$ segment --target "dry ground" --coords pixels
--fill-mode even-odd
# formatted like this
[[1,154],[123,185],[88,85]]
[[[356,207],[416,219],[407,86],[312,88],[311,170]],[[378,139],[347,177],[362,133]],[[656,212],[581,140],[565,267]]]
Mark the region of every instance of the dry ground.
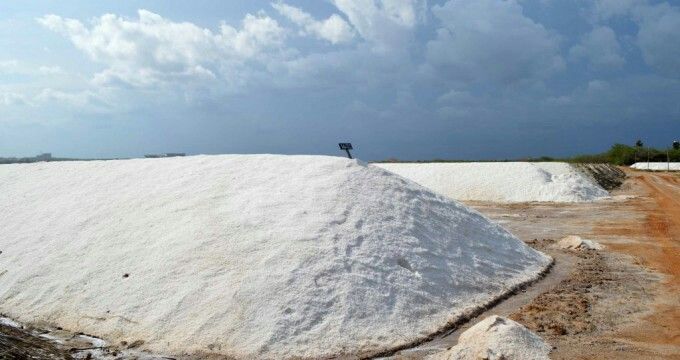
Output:
[[640,172],[627,170],[629,178],[621,189],[614,192],[618,200],[588,204],[528,204],[503,206],[484,204],[475,205],[479,210],[499,221],[524,240],[549,253],[559,251],[552,249],[551,240],[535,240],[531,239],[557,239],[572,234],[595,240],[606,246],[604,251],[579,253],[576,268],[572,275],[510,315],[547,339],[555,348],[550,356],[555,359],[680,359],[680,178],[679,174]]

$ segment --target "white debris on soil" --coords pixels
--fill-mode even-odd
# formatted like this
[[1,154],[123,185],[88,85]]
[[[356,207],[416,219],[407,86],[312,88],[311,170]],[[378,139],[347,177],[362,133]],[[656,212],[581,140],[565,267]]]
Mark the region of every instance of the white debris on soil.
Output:
[[114,344],[144,340],[140,349],[167,354],[208,352],[243,358],[323,357],[340,354],[372,353],[417,341],[539,275],[552,261],[477,212],[379,168],[343,158],[316,156],[233,155],[116,161],[58,162],[0,166],[0,273],[0,311],[23,323],[47,323],[100,337]]
[[38,336],[43,339],[48,340],[56,344],[63,344],[63,340],[60,338],[48,332],[48,333],[39,334]]
[[640,170],[663,171],[680,171],[680,162],[673,162],[669,163],[665,162],[639,162],[632,165],[631,164],[631,168]]
[[582,239],[581,237],[572,235],[562,238],[557,244],[557,246],[562,249],[577,250],[601,250],[602,246],[598,243],[592,240]]
[[[16,328],[18,332],[7,334],[6,329],[0,330],[0,348],[11,354],[20,354],[22,350],[33,352],[21,358],[36,358],[35,354],[40,353],[39,359],[63,358],[64,353],[68,353],[72,359],[119,360],[123,359],[148,360],[163,360],[172,358],[161,354],[152,354],[138,349],[143,341],[129,344],[125,342],[115,345],[110,344],[101,339],[80,333],[74,333],[58,328],[46,328],[26,327],[8,318],[0,317],[0,325],[8,326]],[[54,347],[50,350],[42,343],[36,343],[37,339],[47,342]]]
[[5,317],[0,317],[0,324],[6,326],[17,328],[21,329],[21,325],[10,319]]
[[107,346],[107,342],[103,340],[98,338],[86,335],[79,335],[77,336],[78,340],[88,343],[90,347],[97,348],[103,348]]
[[551,346],[547,344],[537,335],[513,320],[493,315],[475,325],[461,334],[457,345],[445,352],[433,356],[431,360],[476,360],[480,359],[495,360],[548,360]]
[[441,194],[457,200],[501,202],[587,202],[606,198],[610,195],[591,178],[567,163],[549,162],[538,163],[528,162],[479,162],[477,163],[378,163],[374,165],[400,175]]

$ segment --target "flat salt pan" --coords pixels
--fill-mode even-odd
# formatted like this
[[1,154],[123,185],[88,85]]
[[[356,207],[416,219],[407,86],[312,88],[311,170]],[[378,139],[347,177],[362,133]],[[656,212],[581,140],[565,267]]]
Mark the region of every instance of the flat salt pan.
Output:
[[631,165],[631,169],[632,168],[640,170],[663,171],[680,171],[680,163],[676,162],[667,163],[665,162],[639,162]]
[[430,360],[476,360],[480,359],[497,360],[548,360],[551,347],[538,336],[520,324],[510,319],[492,315],[475,325],[461,334],[457,345],[445,352],[433,356]]
[[524,162],[480,162],[478,163],[376,163],[375,165],[409,179],[438,193],[457,200],[501,202],[587,202],[605,198],[609,196],[608,192],[599,186],[596,182],[567,163],[546,162],[542,163]]
[[316,358],[341,354],[371,353],[416,341],[503,294],[516,285],[535,279],[551,261],[475,211],[379,168],[343,158],[316,156],[233,155],[115,161],[59,162],[0,166],[0,311],[23,323],[44,322],[100,337],[110,342],[145,340],[143,348],[157,353],[178,354],[205,351],[241,358]]

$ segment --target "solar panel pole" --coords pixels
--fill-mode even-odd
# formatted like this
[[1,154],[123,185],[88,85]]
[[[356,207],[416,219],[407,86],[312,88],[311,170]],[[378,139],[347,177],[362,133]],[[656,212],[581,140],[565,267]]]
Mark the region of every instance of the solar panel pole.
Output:
[[351,156],[350,150],[353,149],[352,144],[350,143],[338,143],[339,147],[341,150],[345,150],[349,159],[353,159],[352,154]]

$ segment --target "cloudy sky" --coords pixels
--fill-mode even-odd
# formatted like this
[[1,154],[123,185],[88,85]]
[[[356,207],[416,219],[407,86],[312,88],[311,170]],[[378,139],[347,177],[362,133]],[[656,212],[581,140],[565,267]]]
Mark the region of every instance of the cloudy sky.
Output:
[[339,141],[353,141],[358,157],[368,160],[389,158],[416,159],[446,158],[483,159],[549,155],[557,156],[605,150],[613,142],[633,143],[639,137],[650,145],[665,146],[680,135],[680,1],[612,0],[373,0],[193,1],[163,0],[141,1],[5,0],[0,3],[0,156],[27,155],[50,151],[56,155],[80,157],[124,157],[159,152],[216,153],[304,153],[341,155],[336,148]]

